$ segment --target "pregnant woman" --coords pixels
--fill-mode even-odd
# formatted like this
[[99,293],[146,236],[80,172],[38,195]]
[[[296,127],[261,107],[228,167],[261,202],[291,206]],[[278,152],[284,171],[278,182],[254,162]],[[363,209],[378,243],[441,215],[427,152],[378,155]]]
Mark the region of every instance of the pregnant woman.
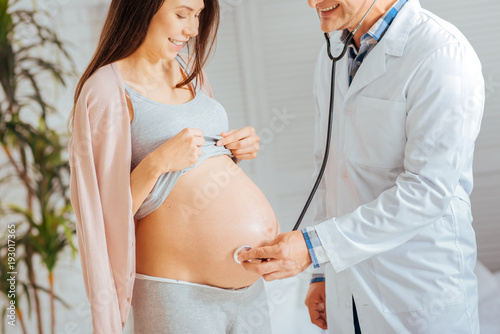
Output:
[[[71,168],[71,199],[77,219],[77,232],[86,291],[91,305],[94,333],[122,333],[132,304],[135,333],[270,333],[266,296],[262,279],[247,271],[233,260],[233,252],[241,245],[262,246],[273,240],[280,231],[276,216],[263,194],[236,164],[240,159],[252,159],[257,155],[259,139],[252,127],[229,131],[226,111],[213,97],[202,69],[215,41],[219,18],[218,0],[113,0],[95,54],[76,88],[74,109],[70,118],[72,133],[69,145]],[[187,44],[191,51],[189,57],[177,54]]]

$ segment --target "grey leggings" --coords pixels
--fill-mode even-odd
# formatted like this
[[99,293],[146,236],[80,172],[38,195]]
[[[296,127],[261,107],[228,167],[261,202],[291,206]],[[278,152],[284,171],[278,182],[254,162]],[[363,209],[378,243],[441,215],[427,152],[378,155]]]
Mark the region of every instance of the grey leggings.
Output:
[[132,306],[134,321],[134,334],[221,334],[225,333],[244,334],[266,334],[271,332],[266,292],[262,279],[260,279],[250,287],[239,289],[226,289],[193,283],[136,274],[133,295]]

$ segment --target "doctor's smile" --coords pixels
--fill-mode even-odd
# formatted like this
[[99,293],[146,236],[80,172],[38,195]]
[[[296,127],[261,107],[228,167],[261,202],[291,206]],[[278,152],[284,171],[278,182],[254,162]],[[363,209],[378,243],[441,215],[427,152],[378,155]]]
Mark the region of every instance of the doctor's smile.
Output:
[[329,7],[328,9],[319,9],[318,7],[318,14],[321,20],[324,20],[329,18],[336,17],[339,15],[341,15],[342,14],[338,12],[342,10],[339,5],[337,5],[333,7]]
[[330,12],[334,12],[332,11],[340,6],[341,5],[337,4],[330,7],[326,8],[319,8],[319,7],[317,8],[318,10],[321,14],[322,15],[328,14]]

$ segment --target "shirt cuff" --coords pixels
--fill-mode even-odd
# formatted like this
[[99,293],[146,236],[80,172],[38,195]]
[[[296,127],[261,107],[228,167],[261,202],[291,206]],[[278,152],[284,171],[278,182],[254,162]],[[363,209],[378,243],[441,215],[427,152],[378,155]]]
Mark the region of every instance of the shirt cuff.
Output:
[[306,227],[302,231],[311,259],[313,263],[314,268],[319,268],[321,264],[329,262],[329,260],[323,247],[315,228],[313,227]]
[[313,274],[311,279],[310,284],[318,282],[325,282],[325,274]]

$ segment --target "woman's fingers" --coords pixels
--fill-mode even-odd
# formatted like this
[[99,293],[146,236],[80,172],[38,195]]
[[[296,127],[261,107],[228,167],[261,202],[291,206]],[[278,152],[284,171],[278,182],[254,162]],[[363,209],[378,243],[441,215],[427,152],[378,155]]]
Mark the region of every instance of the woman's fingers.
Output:
[[257,152],[252,153],[242,154],[235,152],[233,152],[233,156],[238,159],[241,160],[251,160],[257,157]]
[[233,130],[226,132],[221,133],[222,139],[218,140],[216,144],[218,146],[224,146],[231,151],[236,158],[240,160],[245,159],[250,160],[255,158],[259,149],[259,143],[260,139],[256,133],[253,127],[248,126],[242,129],[237,130]]
[[234,156],[235,155],[253,154],[257,155],[259,149],[259,145],[257,144],[256,144],[242,148],[232,148],[225,146],[229,149],[230,149]]
[[232,142],[228,144],[225,144],[225,147],[231,150],[242,149],[253,149],[258,148],[258,143],[256,139],[252,137],[245,137],[247,138],[242,138],[237,141]]
[[222,138],[223,137],[226,137],[233,134],[238,131],[240,130],[238,129],[233,129],[235,130],[231,130],[226,132],[221,133]]
[[242,130],[231,130],[231,131],[223,133],[221,133],[222,139],[218,140],[216,144],[218,146],[225,146],[238,141],[242,138],[242,136],[240,132]]
[[[242,129],[237,130],[233,130],[226,132],[220,134],[225,138],[220,139],[217,143],[217,146],[223,146],[223,145],[230,149],[232,149],[227,145],[234,143],[236,143],[244,139],[249,138],[249,139],[253,138],[253,140],[250,140],[251,143],[256,140],[258,141],[258,136],[257,136],[253,127],[248,126]],[[238,148],[240,147],[236,147],[234,148]]]

